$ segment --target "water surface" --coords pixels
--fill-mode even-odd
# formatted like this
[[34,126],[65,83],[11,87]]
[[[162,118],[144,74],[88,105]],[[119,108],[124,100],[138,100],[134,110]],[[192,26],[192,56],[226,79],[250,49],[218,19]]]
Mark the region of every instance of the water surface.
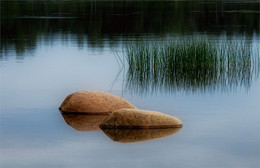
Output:
[[[259,29],[259,1],[253,1],[104,1],[1,1],[1,14],[0,97],[1,112],[0,159],[0,167],[134,167],[242,167],[259,167],[260,147],[260,127],[259,123],[260,115],[260,85],[259,74],[250,71],[249,75],[253,76],[246,85],[240,83],[245,78],[237,78],[238,84],[232,85],[232,89],[204,89],[217,78],[209,78],[197,75],[201,80],[195,92],[190,92],[188,87],[183,84],[189,82],[180,76],[177,79],[179,86],[170,91],[165,85],[157,85],[161,89],[152,91],[143,89],[138,81],[129,88],[128,72],[129,68],[124,57],[124,46],[134,42],[145,41],[162,43],[170,39],[175,39],[205,36],[211,43],[219,43],[219,39],[224,37],[238,41],[243,39],[255,48],[259,47],[260,42]],[[163,138],[135,143],[121,143],[110,138],[101,131],[92,131],[73,128],[71,124],[67,124],[69,118],[64,119],[58,108],[66,96],[71,93],[80,90],[101,90],[120,96],[128,100],[137,107],[141,109],[158,111],[178,117],[183,121],[184,127],[177,133]],[[141,134],[129,133],[122,133],[122,139],[128,135],[135,137]],[[167,86],[175,87],[170,82]],[[169,78],[166,73],[165,79]]]

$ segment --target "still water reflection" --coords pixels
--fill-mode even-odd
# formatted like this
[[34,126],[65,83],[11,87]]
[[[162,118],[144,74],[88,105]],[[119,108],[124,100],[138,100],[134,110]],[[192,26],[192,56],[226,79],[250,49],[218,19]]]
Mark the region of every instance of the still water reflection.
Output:
[[51,45],[57,34],[61,34],[62,41],[68,41],[71,37],[75,41],[80,48],[86,46],[102,48],[107,44],[111,47],[117,45],[122,41],[126,41],[133,38],[137,39],[143,36],[155,38],[162,37],[172,34],[191,34],[195,32],[201,32],[209,34],[219,35],[223,32],[227,32],[227,34],[245,34],[251,36],[254,32],[259,34],[259,6],[257,1],[243,1],[242,3],[225,1],[215,1],[211,2],[205,1],[111,1],[81,1],[79,2],[67,1],[1,1],[1,49],[2,53],[6,53],[11,50],[15,50],[19,56],[27,50],[32,51],[36,49],[38,43],[42,41],[47,45]]
[[103,130],[104,133],[110,138],[114,141],[120,142],[123,143],[131,143],[145,141],[161,138],[169,136],[178,132],[182,129],[180,128],[169,128],[167,129],[111,129]]
[[120,142],[123,143],[129,143],[145,141],[161,138],[169,136],[178,132],[182,129],[180,128],[158,129],[100,129],[99,126],[108,116],[109,115],[81,115],[65,114],[61,113],[66,123],[73,128],[78,131],[100,131],[102,130],[108,137],[114,141]]
[[[0,167],[22,168],[35,167],[77,167],[104,168],[161,167],[222,168],[233,167],[239,168],[250,167],[260,167],[259,161],[260,153],[259,149],[260,87],[259,75],[252,69],[260,66],[236,62],[235,68],[229,67],[230,73],[223,72],[221,66],[216,66],[210,71],[196,67],[188,68],[183,64],[178,63],[179,69],[159,70],[152,76],[145,71],[134,69],[129,71],[124,51],[125,46],[140,42],[167,43],[169,39],[182,39],[205,36],[212,44],[218,44],[223,34],[229,39],[233,39],[237,42],[241,39],[253,49],[259,47],[259,22],[259,1],[254,0],[222,1],[86,1],[1,1],[0,107]],[[126,99],[141,109],[154,110],[178,117],[184,122],[185,126],[176,135],[160,138],[173,133],[153,132],[119,132],[85,131],[100,129],[88,121],[100,122],[95,119],[84,116],[61,116],[57,108],[67,95],[80,90],[97,90],[110,92]],[[143,141],[139,143],[116,143],[150,139],[148,138],[158,138],[151,141]],[[122,65],[121,61],[127,64],[119,74]],[[152,88],[156,89],[156,94],[152,94]],[[146,80],[139,80],[143,76]]]
[[62,114],[63,117],[66,123],[76,130],[81,131],[100,131],[99,125],[102,123],[105,118],[107,118],[107,115],[80,115],[66,114]]

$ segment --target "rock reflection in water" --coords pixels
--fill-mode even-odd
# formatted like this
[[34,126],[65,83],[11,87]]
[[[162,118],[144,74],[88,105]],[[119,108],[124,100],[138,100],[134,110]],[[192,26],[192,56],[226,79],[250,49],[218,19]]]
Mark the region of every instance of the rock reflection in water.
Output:
[[65,122],[73,128],[79,131],[100,131],[101,129],[100,130],[99,126],[108,115],[83,115],[63,114],[62,112],[63,119],[64,117]]
[[132,143],[136,142],[147,141],[161,138],[169,136],[178,132],[182,129],[180,128],[170,128],[168,129],[102,129],[105,134],[111,139],[114,141],[116,141],[122,143]]

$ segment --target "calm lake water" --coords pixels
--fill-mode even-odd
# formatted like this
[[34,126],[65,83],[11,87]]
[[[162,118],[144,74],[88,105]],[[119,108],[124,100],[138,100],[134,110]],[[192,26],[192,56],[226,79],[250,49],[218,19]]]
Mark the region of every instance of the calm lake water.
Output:
[[[117,167],[142,167],[195,167],[256,168],[260,167],[260,95],[259,62],[255,61],[249,65],[243,66],[237,65],[237,71],[228,73],[221,76],[221,81],[218,76],[209,76],[199,73],[194,77],[187,72],[175,73],[177,85],[166,80],[157,83],[151,75],[144,83],[140,79],[140,72],[131,73],[125,57],[125,45],[144,41],[161,43],[173,39],[207,38],[209,42],[214,44],[225,43],[225,38],[236,42],[243,41],[252,47],[252,55],[259,58],[260,33],[259,26],[260,2],[255,0],[219,1],[187,1],[26,1],[1,1],[1,39],[0,72],[0,167],[18,167],[22,168],[35,167],[86,167],[90,168]],[[175,116],[183,121],[184,127],[175,134],[163,138],[135,143],[122,143],[114,141],[102,131],[79,131],[66,123],[58,108],[66,96],[71,93],[80,90],[96,90],[105,91],[125,98],[137,107],[141,109],[158,111]],[[168,79],[170,74],[162,70],[163,79]],[[158,134],[153,131],[152,135]]]

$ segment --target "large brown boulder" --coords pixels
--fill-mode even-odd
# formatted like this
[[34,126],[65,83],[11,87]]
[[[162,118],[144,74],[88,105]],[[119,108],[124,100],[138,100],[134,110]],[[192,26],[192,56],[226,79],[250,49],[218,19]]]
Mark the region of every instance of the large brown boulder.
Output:
[[92,114],[107,114],[111,113],[111,112],[119,109],[124,108],[136,109],[136,107],[124,99],[120,97],[104,92],[98,91],[97,91],[79,91],[68,95],[59,108],[63,113],[70,113],[79,114],[83,113]]
[[179,128],[183,126],[183,125],[182,121],[175,117],[158,112],[134,109],[120,109],[111,113],[108,118],[106,118],[100,126],[103,129],[113,129],[117,128],[122,129],[135,129],[164,128]]
[[73,128],[79,131],[101,131],[101,128],[100,130],[99,126],[103,121],[105,119],[109,116],[107,115],[84,115],[66,114],[62,113],[63,119],[64,117],[65,122]]
[[165,129],[104,129],[103,131],[108,137],[114,141],[120,142],[123,143],[131,143],[145,141],[152,140],[169,136],[178,132],[182,129],[180,128],[169,128]]

